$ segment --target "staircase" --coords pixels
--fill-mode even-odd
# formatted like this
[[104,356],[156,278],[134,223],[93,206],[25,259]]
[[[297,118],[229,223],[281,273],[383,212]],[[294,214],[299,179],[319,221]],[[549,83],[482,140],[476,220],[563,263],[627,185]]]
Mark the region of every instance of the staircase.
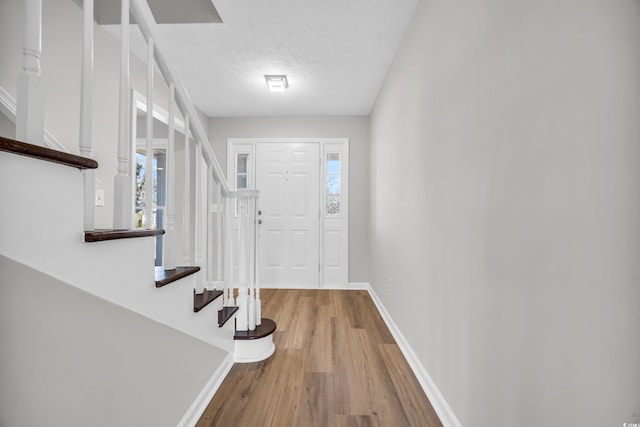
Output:
[[[24,68],[18,79],[16,126],[16,140],[0,137],[0,197],[3,207],[0,215],[0,254],[53,277],[229,352],[235,362],[253,362],[266,359],[276,350],[272,339],[276,322],[261,317],[260,289],[256,279],[256,190],[232,190],[226,181],[197,113],[180,79],[163,51],[154,19],[145,0],[122,0],[122,54],[117,151],[117,174],[114,178],[113,210],[114,222],[111,229],[95,229],[95,171],[99,164],[93,158],[92,112],[93,5],[91,0],[84,1],[84,37],[79,155],[44,147],[44,107],[40,74],[41,0],[26,0],[25,7]],[[129,77],[129,12],[134,17],[148,45],[147,153],[153,152],[154,70],[158,69],[169,87],[167,164],[166,225],[163,229],[137,229],[133,227],[133,188],[130,125],[132,104]],[[177,119],[181,121],[186,155],[184,164],[176,164],[174,156]],[[153,183],[152,168],[146,163],[146,224],[151,224]],[[155,238],[164,238],[163,266],[155,267]],[[181,205],[189,210],[180,218],[175,212]],[[176,176],[183,178],[183,188],[176,189]]]

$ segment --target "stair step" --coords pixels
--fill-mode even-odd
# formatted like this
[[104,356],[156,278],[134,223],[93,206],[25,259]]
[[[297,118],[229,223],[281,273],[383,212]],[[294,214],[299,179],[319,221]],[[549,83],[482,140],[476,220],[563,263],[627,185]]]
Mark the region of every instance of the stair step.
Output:
[[239,307],[223,307],[222,309],[218,311],[218,321],[219,327],[222,327],[239,309]]
[[155,284],[157,288],[159,288],[176,281],[200,271],[200,267],[196,266],[181,266],[183,267],[178,267],[174,270],[165,270],[161,267],[155,267]]
[[112,240],[143,237],[151,237],[165,234],[165,230],[161,229],[146,229],[124,230],[102,229],[101,230],[85,231],[84,238],[84,242],[95,242]]
[[27,143],[3,137],[0,137],[0,151],[2,151],[64,165],[81,169],[97,169],[98,163],[92,159],[60,151],[37,145]]
[[272,334],[276,329],[276,324],[273,320],[266,318],[262,318],[261,325],[257,326],[255,330],[251,331],[236,331],[234,336],[234,340],[251,340],[263,338]]
[[223,294],[223,291],[217,290],[209,290],[205,289],[202,293],[198,294],[197,295],[194,288],[194,312],[198,312]]

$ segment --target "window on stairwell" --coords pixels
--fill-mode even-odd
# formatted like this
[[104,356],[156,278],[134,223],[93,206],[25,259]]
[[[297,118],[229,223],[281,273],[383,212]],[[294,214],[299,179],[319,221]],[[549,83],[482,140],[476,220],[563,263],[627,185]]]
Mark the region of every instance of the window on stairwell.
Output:
[[326,153],[326,188],[325,192],[326,196],[325,205],[325,213],[327,217],[338,217],[341,213],[341,164],[340,153]]

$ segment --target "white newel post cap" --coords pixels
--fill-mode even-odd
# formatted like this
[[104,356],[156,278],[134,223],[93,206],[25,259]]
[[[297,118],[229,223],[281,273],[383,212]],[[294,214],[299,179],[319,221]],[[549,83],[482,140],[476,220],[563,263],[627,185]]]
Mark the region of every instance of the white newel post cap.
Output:
[[247,199],[254,198],[258,198],[259,196],[260,191],[256,189],[237,189],[239,190],[235,190],[235,193],[238,198]]

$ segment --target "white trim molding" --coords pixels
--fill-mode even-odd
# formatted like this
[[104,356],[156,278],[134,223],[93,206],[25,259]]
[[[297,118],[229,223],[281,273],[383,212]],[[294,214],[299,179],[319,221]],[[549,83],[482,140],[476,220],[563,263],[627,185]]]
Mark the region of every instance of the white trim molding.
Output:
[[419,359],[400,330],[397,326],[371,286],[368,283],[366,287],[379,312],[397,343],[400,349],[423,389],[444,427],[462,427],[462,426],[424,366]]
[[222,362],[213,374],[205,386],[180,421],[178,422],[177,427],[194,427],[206,409],[208,405],[226,377],[233,366],[234,362],[234,358],[232,353],[229,353]]

